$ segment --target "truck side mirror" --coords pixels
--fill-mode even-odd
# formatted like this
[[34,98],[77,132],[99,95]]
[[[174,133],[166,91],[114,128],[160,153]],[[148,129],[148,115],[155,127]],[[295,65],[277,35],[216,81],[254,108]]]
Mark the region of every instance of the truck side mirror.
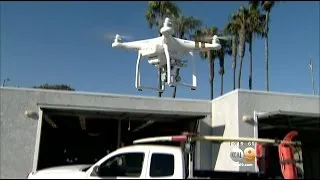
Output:
[[91,171],[91,176],[99,176],[99,173],[100,169],[98,165],[96,166],[94,166],[92,172]]
[[189,143],[185,143],[185,148],[184,146],[185,153],[190,153],[192,150],[191,144]]

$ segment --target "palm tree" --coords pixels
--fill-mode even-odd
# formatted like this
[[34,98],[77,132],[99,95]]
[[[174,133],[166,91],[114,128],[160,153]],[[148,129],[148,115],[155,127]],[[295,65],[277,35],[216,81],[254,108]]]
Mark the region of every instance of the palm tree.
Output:
[[[189,16],[187,17],[180,14],[174,21],[175,32],[175,36],[179,38],[184,39],[189,35],[190,36],[193,32],[195,30],[199,28],[200,28],[201,24],[202,24],[200,20],[195,19],[193,16]],[[172,97],[174,98],[176,97],[176,93],[177,87],[175,86],[174,88]],[[176,77],[178,77],[180,72],[180,68],[178,68],[177,71]]]
[[[217,51],[212,50],[205,52],[199,52],[201,59],[207,59],[209,62],[209,75],[210,93],[210,99],[212,100],[214,96],[214,86],[213,82],[214,80],[214,61],[218,56]],[[205,36],[212,36],[217,34],[218,29],[216,27],[212,27],[210,28],[206,28],[198,30],[197,30],[193,36],[197,41],[200,41],[202,39],[198,37]],[[208,41],[206,42],[211,43],[211,41]]]
[[261,5],[263,9],[266,13],[265,20],[265,27],[264,31],[265,41],[265,56],[266,80],[266,88],[268,92],[269,90],[269,44],[268,40],[269,26],[270,13],[275,4],[275,1],[261,1]]
[[247,35],[246,39],[248,44],[249,44],[249,63],[250,61],[249,68],[249,88],[251,91],[252,87],[252,80],[253,74],[252,76],[253,60],[253,56],[252,52],[253,42],[254,35],[258,35],[259,37],[263,37],[263,30],[264,30],[263,26],[264,20],[264,16],[262,15],[261,14],[258,7],[259,7],[258,1],[251,1],[249,2],[248,15],[246,25],[246,29]]
[[[161,36],[160,29],[162,25],[162,23],[166,17],[177,17],[179,14],[180,10],[176,4],[172,2],[168,1],[149,1],[148,3],[148,7],[146,13],[146,18],[148,22],[150,28],[153,28],[153,26],[157,26],[157,31],[158,29],[159,36]],[[161,88],[161,71],[159,67],[158,70],[158,87]],[[162,96],[162,92],[158,92],[158,97],[160,97]]]
[[238,12],[235,14],[234,15],[233,19],[238,26],[239,26],[238,33],[239,38],[238,51],[238,55],[240,59],[239,73],[238,76],[238,87],[240,90],[241,86],[241,75],[242,71],[243,59],[245,52],[245,45],[247,31],[246,30],[246,24],[248,16],[248,9],[242,6],[241,6]]
[[220,83],[220,95],[223,95],[224,79],[224,75],[225,71],[224,66],[225,55],[229,55],[228,56],[232,55],[232,48],[230,41],[220,41],[221,46],[222,46],[220,50],[217,51],[217,55],[219,60],[219,66],[220,64],[219,73],[221,78]]
[[219,59],[219,66],[220,64],[219,73],[221,78],[220,83],[220,95],[223,95],[223,89],[224,85],[223,80],[225,79],[223,79],[225,71],[224,68],[224,59],[225,55],[222,51],[218,51],[220,52],[218,57]]
[[237,89],[236,88],[236,69],[237,61],[236,63],[237,58],[237,54],[238,38],[238,34],[239,24],[237,24],[237,21],[236,16],[237,15],[233,14],[230,19],[225,28],[225,33],[232,36],[232,40],[231,51],[232,60],[233,78],[233,90]]

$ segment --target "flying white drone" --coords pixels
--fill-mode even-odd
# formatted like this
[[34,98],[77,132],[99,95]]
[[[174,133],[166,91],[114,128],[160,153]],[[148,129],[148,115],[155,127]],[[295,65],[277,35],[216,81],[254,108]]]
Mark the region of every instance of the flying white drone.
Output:
[[[168,18],[166,18],[160,31],[162,36],[155,38],[136,41],[128,42],[121,42],[121,37],[117,34],[113,43],[112,42],[112,47],[122,48],[134,50],[138,50],[138,56],[136,66],[136,71],[135,86],[140,92],[143,89],[151,89],[163,92],[165,88],[165,83],[171,87],[175,86],[180,85],[191,88],[191,90],[195,90],[197,86],[196,68],[196,64],[193,55],[193,51],[200,51],[219,50],[221,47],[218,36],[214,35],[211,39],[213,43],[208,43],[186,40],[173,37],[174,31],[171,20]],[[161,74],[161,88],[149,87],[141,85],[140,76],[140,63],[142,58],[147,58],[149,64],[153,65],[158,68],[160,68]],[[193,67],[192,84],[180,83],[181,78],[176,76],[177,69],[187,66],[187,62],[182,60],[182,59],[185,54],[191,55],[193,62]]]

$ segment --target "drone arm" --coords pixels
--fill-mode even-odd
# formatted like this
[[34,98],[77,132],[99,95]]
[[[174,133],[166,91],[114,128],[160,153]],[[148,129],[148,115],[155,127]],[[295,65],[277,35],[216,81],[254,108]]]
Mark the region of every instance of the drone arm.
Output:
[[136,50],[140,50],[142,46],[142,44],[137,42],[123,42],[125,43],[115,42],[117,43],[114,43],[113,42],[112,47],[122,48]]
[[157,38],[141,40],[129,42],[114,42],[112,45],[112,47],[124,48],[127,49],[136,50],[140,50],[144,48],[144,47],[148,47],[148,44],[152,43],[152,44],[158,41],[160,37],[157,37]]
[[207,43],[195,41],[187,40],[176,38],[175,38],[178,43],[184,48],[190,51],[197,50],[203,51],[212,50],[219,50],[221,47],[222,46],[218,43]]

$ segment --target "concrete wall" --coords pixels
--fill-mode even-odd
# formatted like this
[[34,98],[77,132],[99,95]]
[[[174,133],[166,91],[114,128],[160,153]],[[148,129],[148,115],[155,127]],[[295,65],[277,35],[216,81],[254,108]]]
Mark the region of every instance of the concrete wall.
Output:
[[[254,129],[253,125],[245,122],[241,119],[244,115],[249,116],[254,116],[254,111],[259,112],[268,112],[280,110],[285,111],[297,112],[310,113],[320,113],[320,96],[303,95],[295,94],[273,93],[268,93],[264,92],[243,90],[238,90],[238,113],[239,137],[254,137]],[[255,171],[254,167],[240,167],[240,171]]]
[[[233,91],[220,97],[213,100],[212,103],[212,123],[211,121],[212,127],[211,134],[216,136],[233,137],[238,137],[238,112],[237,108],[238,108],[238,91]],[[233,165],[234,162],[231,160],[230,155],[231,148],[230,147],[230,143],[226,142],[221,144],[212,144],[212,169],[217,170],[239,171],[238,167]]]
[[[28,119],[24,115],[25,110],[39,112],[39,107],[44,105],[49,107],[58,106],[68,108],[72,108],[92,110],[113,110],[137,112],[144,112],[169,114],[198,115],[211,116],[211,105],[210,101],[179,99],[165,98],[130,96],[124,96],[109,94],[74,92],[16,88],[0,88],[1,96],[1,105],[0,132],[1,138],[0,165],[0,178],[25,178],[32,168],[35,146],[38,120]],[[205,126],[200,124],[201,129],[205,129]],[[204,150],[202,143],[199,148]],[[202,152],[201,156],[207,155]],[[198,158],[202,160],[207,158]],[[202,164],[200,161],[198,165]]]
[[30,96],[30,92],[24,91],[13,91],[5,89],[0,89],[0,99],[1,103],[0,108],[1,109],[0,114],[0,149],[1,147],[0,156],[0,178],[26,178],[29,172],[31,171],[33,162],[35,143],[36,137],[37,125],[38,121],[26,118],[24,115],[24,111],[28,109],[37,111],[37,96]]
[[[198,169],[207,170],[211,170],[212,168],[212,144],[208,142],[202,142],[197,142],[196,146],[196,150],[195,167]],[[211,115],[209,115],[207,116],[199,122],[198,132],[200,132],[200,134],[209,135],[210,135],[212,131],[211,120],[212,119]]]
[[[267,112],[280,110],[287,111],[310,113],[320,113],[320,97],[316,96],[278,93],[270,92],[270,93],[259,91],[235,90],[213,100],[212,103],[212,135],[228,137],[250,137],[254,138],[254,125],[251,123],[247,123],[242,120],[243,116],[253,116],[255,111],[258,112]],[[247,171],[251,172],[255,171],[255,166],[247,167],[240,166],[235,166],[230,157],[230,153],[234,146],[231,146],[230,143],[222,143],[221,145],[217,144],[212,144],[212,169],[216,170]]]

